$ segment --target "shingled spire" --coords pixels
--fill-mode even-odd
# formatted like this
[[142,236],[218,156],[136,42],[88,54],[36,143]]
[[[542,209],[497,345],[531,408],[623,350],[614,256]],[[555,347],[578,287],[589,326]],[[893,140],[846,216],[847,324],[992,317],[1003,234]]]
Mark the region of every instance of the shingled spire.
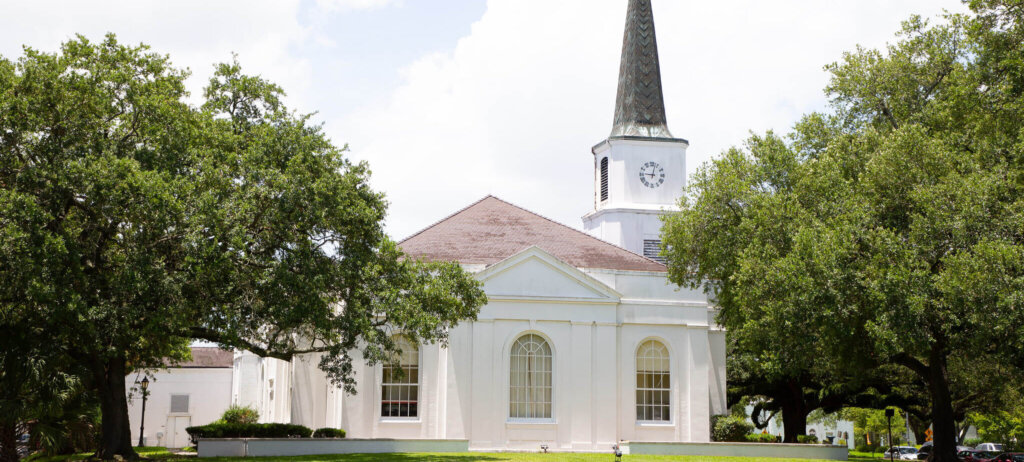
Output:
[[623,43],[612,137],[629,136],[657,138],[673,138],[667,127],[653,15],[650,0],[629,0]]

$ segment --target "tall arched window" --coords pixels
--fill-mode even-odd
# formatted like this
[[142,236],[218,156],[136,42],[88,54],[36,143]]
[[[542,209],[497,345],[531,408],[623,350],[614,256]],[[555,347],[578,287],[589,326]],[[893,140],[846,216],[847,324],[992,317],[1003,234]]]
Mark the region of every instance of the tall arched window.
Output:
[[604,201],[608,199],[608,157],[601,158],[600,167],[600,200]]
[[552,357],[550,345],[541,336],[534,334],[527,334],[518,338],[512,346],[510,355],[510,418],[551,418],[552,386]]
[[397,357],[383,365],[382,391],[381,398],[381,417],[418,417],[418,362],[419,358],[417,346],[404,337],[397,337],[396,342],[402,353]]
[[660,342],[655,340],[647,340],[641,344],[637,351],[636,362],[636,412],[638,421],[670,421],[670,365],[668,349]]

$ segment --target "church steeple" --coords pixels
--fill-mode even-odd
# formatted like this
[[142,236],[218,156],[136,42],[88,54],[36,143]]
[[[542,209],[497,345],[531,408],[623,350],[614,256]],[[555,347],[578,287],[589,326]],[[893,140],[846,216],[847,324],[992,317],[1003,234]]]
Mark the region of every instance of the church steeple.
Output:
[[614,123],[610,137],[629,136],[651,138],[673,138],[667,128],[653,15],[650,0],[629,0],[620,66]]

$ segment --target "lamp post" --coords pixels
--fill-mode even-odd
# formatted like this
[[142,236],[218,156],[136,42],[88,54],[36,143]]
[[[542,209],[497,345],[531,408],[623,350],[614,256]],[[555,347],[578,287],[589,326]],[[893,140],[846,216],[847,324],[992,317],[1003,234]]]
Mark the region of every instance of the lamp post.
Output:
[[890,456],[890,461],[894,461],[894,454],[893,449],[894,447],[892,438],[891,423],[892,418],[894,415],[894,410],[888,407],[885,411],[885,415],[887,419],[888,433],[888,439],[890,446],[889,452]]
[[144,423],[146,404],[147,399],[148,395],[147,389],[149,384],[148,377],[144,377],[140,383],[141,388],[142,392],[142,405],[140,423],[140,434],[139,436],[138,447],[143,447],[144,437]]

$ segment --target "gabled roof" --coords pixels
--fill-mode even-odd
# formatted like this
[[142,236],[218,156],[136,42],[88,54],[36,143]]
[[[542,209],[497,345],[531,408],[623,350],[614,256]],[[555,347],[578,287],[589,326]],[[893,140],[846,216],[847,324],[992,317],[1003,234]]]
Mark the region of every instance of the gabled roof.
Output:
[[577,268],[593,268],[638,271],[667,272],[664,265],[504,201],[493,196],[488,196],[400,242],[401,249],[409,255],[428,261],[456,261],[463,264],[495,264],[531,246],[536,246],[559,259]]
[[233,364],[234,353],[229,350],[225,350],[218,347],[190,347],[191,351],[192,359],[178,364],[168,364],[167,367],[180,368],[231,368]]

